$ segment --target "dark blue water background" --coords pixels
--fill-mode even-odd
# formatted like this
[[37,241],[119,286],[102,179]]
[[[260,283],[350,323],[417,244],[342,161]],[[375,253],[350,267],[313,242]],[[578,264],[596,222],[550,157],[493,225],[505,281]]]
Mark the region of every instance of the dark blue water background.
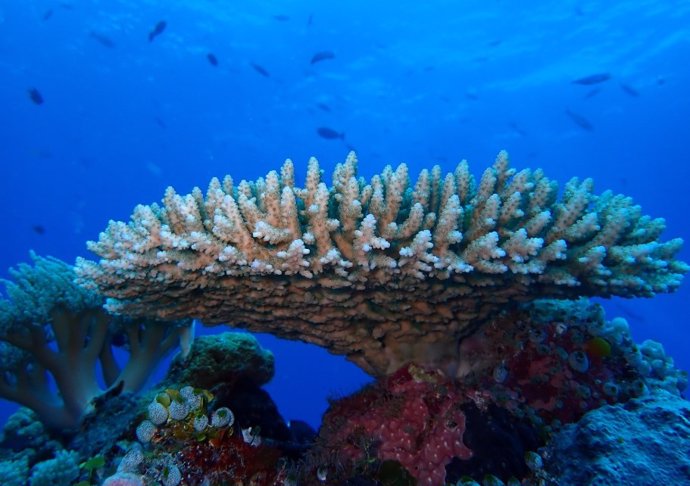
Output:
[[[690,176],[688,151],[690,106],[690,1],[380,1],[287,1],[279,2],[201,1],[58,1],[2,0],[0,6],[0,270],[27,260],[29,249],[72,261],[111,219],[127,219],[136,204],[158,201],[169,184],[183,194],[219,175],[255,179],[292,157],[301,181],[309,155],[317,156],[327,172],[348,153],[345,142],[318,137],[318,126],[346,133],[346,142],[357,149],[361,173],[369,178],[386,164],[406,162],[414,173],[438,163],[448,172],[464,157],[478,176],[503,147],[510,152],[514,168],[542,167],[550,177],[563,183],[572,176],[593,177],[598,191],[609,189],[633,196],[647,214],[667,218],[666,238],[681,236],[690,241]],[[261,335],[261,342],[276,353],[277,375],[268,388],[286,418],[302,418],[317,426],[328,396],[348,394],[367,379],[355,366],[318,348]],[[646,300],[615,299],[605,303],[610,317],[626,316],[637,340],[659,339],[684,369],[690,368],[687,307],[690,289],[686,283],[677,294]],[[595,73],[611,73],[610,81],[584,87],[571,81]],[[162,19],[168,28],[150,43],[148,33]],[[587,119],[593,128],[587,131],[566,114],[568,110]],[[336,57],[310,65],[314,53],[330,50]],[[33,104],[26,90],[38,88],[45,103]],[[251,64],[261,65],[270,76],[261,75]],[[214,53],[219,65],[211,65],[206,54]],[[687,247],[680,256],[690,261]],[[15,407],[5,402],[3,413]]]

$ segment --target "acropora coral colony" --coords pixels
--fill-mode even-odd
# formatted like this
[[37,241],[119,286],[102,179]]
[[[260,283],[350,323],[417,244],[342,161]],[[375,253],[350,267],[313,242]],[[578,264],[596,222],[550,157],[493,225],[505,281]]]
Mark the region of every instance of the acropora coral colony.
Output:
[[137,206],[129,223],[113,222],[88,248],[102,258],[98,263],[79,258],[76,269],[81,284],[111,298],[106,307],[113,312],[164,319],[199,318],[207,324],[240,323],[249,329],[317,344],[347,357],[374,376],[385,376],[410,361],[433,365],[455,362],[457,343],[488,318],[511,305],[544,297],[573,298],[584,296],[648,296],[677,289],[687,265],[674,259],[682,244],[680,239],[658,242],[665,221],[644,216],[630,198],[608,192],[594,196],[591,179],[569,181],[559,202],[557,184],[538,171],[510,169],[506,152],[501,152],[476,185],[465,161],[444,177],[439,167],[423,171],[411,187],[406,166],[388,167],[368,183],[357,177],[357,161],[353,153],[335,169],[331,189],[322,180],[318,161],[310,159],[304,188],[296,187],[292,162],[254,182],[212,179],[205,196],[199,188],[182,197],[169,187],[161,205]]
[[[558,434],[590,412],[664,393],[679,399],[688,379],[655,342],[635,346],[623,319],[605,320],[600,308],[584,299],[591,296],[647,297],[676,290],[689,267],[675,258],[682,240],[659,241],[665,221],[644,216],[630,198],[608,192],[593,194],[591,179],[569,181],[563,191],[540,170],[515,171],[502,151],[476,184],[465,161],[445,177],[438,166],[422,171],[413,185],[406,166],[387,167],[368,182],[358,176],[355,154],[336,167],[329,188],[315,159],[309,161],[305,187],[296,186],[292,161],[256,181],[212,180],[205,195],[198,187],[185,197],[168,188],[161,204],[137,205],[129,223],[111,221],[97,242],[87,245],[101,260],[78,259],[75,266],[33,255],[34,266],[20,265],[6,284],[8,299],[0,299],[0,396],[32,409],[7,425],[0,451],[0,470],[11,484],[49,484],[158,485],[335,485],[556,484],[567,475]],[[353,396],[333,401],[316,438],[308,427],[284,423],[261,386],[273,374],[273,356],[244,337],[209,338],[192,345],[191,318],[212,326],[221,323],[317,344],[356,363],[378,380]],[[161,358],[180,343],[183,348],[164,383],[143,398],[134,396]],[[656,476],[677,482],[689,465],[665,464]],[[27,439],[44,433],[53,438],[49,450]],[[119,346],[130,358],[121,368],[112,350]],[[29,441],[34,446],[7,453],[7,447]],[[590,475],[602,481],[606,474],[601,467]],[[607,479],[625,485],[627,478]]]

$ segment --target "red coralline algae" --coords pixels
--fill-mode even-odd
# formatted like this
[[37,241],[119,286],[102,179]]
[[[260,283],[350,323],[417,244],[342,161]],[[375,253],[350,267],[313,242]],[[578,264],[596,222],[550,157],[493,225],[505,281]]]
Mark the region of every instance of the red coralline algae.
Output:
[[[556,418],[561,424],[576,421],[587,412],[603,405],[624,401],[635,395],[634,383],[642,377],[633,365],[634,353],[632,343],[628,342],[613,345],[597,334],[605,324],[596,307],[572,304],[580,312],[571,312],[565,321],[552,317],[538,321],[529,315],[518,312],[508,314],[491,322],[472,338],[483,345],[464,356],[480,364],[463,380],[489,392],[501,403],[511,409],[527,406],[537,416],[548,424]],[[501,373],[488,373],[499,368]],[[466,346],[460,352],[468,350]]]
[[441,372],[433,372],[411,365],[400,370],[386,379],[352,396],[335,403],[324,419],[321,437],[331,450],[340,450],[340,459],[352,464],[371,459],[368,455],[373,454],[380,461],[393,460],[398,462],[423,485],[434,485],[443,484],[445,477],[445,467],[453,457],[468,459],[473,454],[462,441],[465,428],[465,416],[459,406],[466,400]]
[[183,472],[186,483],[192,485],[202,485],[205,479],[210,484],[233,484],[238,481],[245,481],[249,484],[260,486],[272,486],[282,485],[284,477],[278,466],[278,461],[281,455],[280,451],[263,445],[256,447],[248,444],[243,440],[238,432],[228,432],[213,439],[202,441],[190,441],[177,453],[176,458]]

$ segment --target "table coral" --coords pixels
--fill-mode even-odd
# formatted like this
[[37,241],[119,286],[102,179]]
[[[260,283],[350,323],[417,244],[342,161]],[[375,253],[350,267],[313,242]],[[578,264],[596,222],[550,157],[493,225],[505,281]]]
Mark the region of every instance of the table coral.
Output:
[[89,248],[101,258],[97,263],[80,258],[76,266],[80,282],[111,297],[107,308],[123,314],[164,318],[196,317],[208,324],[227,323],[317,344],[347,357],[375,376],[386,375],[409,361],[436,366],[452,365],[457,358],[457,344],[494,314],[517,303],[545,297],[574,298],[581,296],[647,296],[676,290],[689,266],[674,258],[683,243],[680,239],[659,242],[665,221],[644,216],[630,198],[608,192],[595,196],[591,179],[568,181],[559,200],[558,186],[540,171],[510,169],[506,152],[501,152],[476,185],[465,161],[444,177],[439,166],[423,171],[412,185],[406,164],[386,168],[368,182],[357,176],[357,160],[353,153],[335,169],[331,188],[324,183],[317,160],[310,159],[304,188],[296,186],[292,161],[256,181],[212,180],[205,195],[199,187],[184,197],[168,187],[161,205],[137,205],[129,223],[112,221]]

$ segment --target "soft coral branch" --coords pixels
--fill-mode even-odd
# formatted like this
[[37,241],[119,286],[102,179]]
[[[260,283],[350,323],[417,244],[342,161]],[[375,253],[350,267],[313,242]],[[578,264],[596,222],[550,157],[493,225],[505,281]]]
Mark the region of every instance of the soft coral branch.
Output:
[[[74,274],[71,266],[54,259],[46,259],[33,255],[36,266],[22,265],[12,273],[16,282],[6,282],[12,301],[0,300],[0,369],[3,373],[0,383],[0,397],[31,408],[48,427],[61,430],[72,429],[80,424],[85,414],[89,412],[95,399],[111,389],[135,392],[144,386],[148,377],[164,355],[175,347],[186,327],[185,323],[126,319],[109,314],[102,307],[102,299],[73,283]],[[123,331],[129,348],[129,359],[121,371],[111,348],[119,341],[118,331]],[[105,388],[99,383],[97,369],[100,360]],[[49,381],[51,375],[55,386]]]

